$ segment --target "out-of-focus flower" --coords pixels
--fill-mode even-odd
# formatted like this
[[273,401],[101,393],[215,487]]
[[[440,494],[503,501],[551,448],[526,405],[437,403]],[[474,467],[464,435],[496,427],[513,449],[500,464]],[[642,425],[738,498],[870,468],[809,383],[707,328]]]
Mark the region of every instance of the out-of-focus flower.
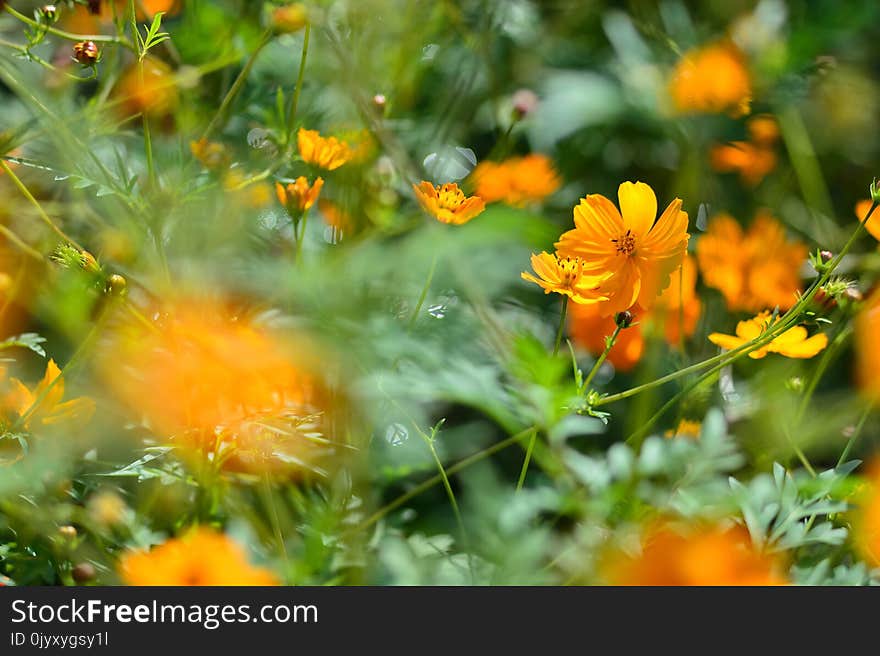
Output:
[[775,120],[768,116],[760,116],[751,119],[748,125],[751,141],[737,141],[726,144],[715,145],[711,150],[710,159],[713,168],[720,172],[737,172],[746,184],[755,186],[776,167],[777,157],[773,147],[779,133]]
[[190,150],[192,154],[207,170],[220,171],[227,169],[230,165],[232,159],[226,147],[221,143],[210,141],[204,138],[190,142]]
[[783,226],[766,212],[762,211],[757,216],[748,231],[744,233],[738,222],[728,214],[718,215],[710,221],[706,232],[697,240],[696,251],[700,271],[707,285],[719,289],[725,298],[729,310],[755,312],[765,308],[778,306],[782,309],[788,309],[795,303],[800,289],[800,267],[807,255],[807,246],[799,241],[788,241]]
[[95,402],[86,396],[64,401],[65,383],[62,375],[54,360],[50,359],[47,364],[44,376],[35,388],[31,389],[26,386],[17,378],[9,378],[9,388],[2,398],[2,405],[6,413],[8,422],[22,422],[23,427],[30,428],[36,425],[51,425],[67,422],[86,423],[95,411]]
[[679,113],[727,113],[735,117],[749,113],[752,96],[752,83],[744,55],[734,43],[725,40],[686,52],[675,68],[670,79],[669,88],[674,107]]
[[520,119],[524,118],[536,110],[540,100],[535,92],[529,89],[524,88],[516,91],[512,96],[511,100],[515,116]]
[[560,181],[550,159],[544,154],[531,154],[523,157],[513,157],[499,163],[488,161],[481,162],[473,171],[472,176],[475,187],[475,193],[487,203],[500,201],[512,206],[521,206],[531,203],[539,203],[559,189]]
[[119,571],[126,584],[136,586],[269,586],[278,584],[277,578],[270,571],[250,564],[243,549],[228,536],[206,528],[197,528],[182,537],[170,539],[148,552],[137,550],[127,552],[120,561]]
[[[608,354],[608,361],[621,371],[628,371],[637,363],[643,354],[646,335],[659,333],[669,345],[674,347],[678,345],[682,328],[686,337],[692,335],[701,312],[702,304],[695,291],[696,279],[696,266],[692,257],[686,254],[681,268],[671,274],[669,287],[661,294],[652,310],[642,313],[637,317],[638,322],[619,334],[615,344]],[[602,316],[596,306],[589,307],[573,306],[570,310],[570,332],[574,342],[594,355],[600,355],[605,347],[605,337],[613,333],[615,326],[613,317]]]
[[610,200],[599,194],[587,195],[574,210],[575,228],[563,234],[555,246],[561,257],[580,257],[584,263],[584,274],[591,276],[601,275],[606,276],[599,293],[609,299],[599,305],[602,315],[611,315],[630,308],[637,303],[646,310],[653,306],[661,292],[669,285],[670,275],[682,263],[689,237],[687,231],[688,215],[681,210],[682,200],[674,199],[657,219],[657,199],[651,187],[643,183],[624,182],[620,186],[618,192],[621,212]]
[[477,196],[466,197],[456,183],[447,183],[437,186],[425,181],[413,186],[416,197],[424,210],[443,223],[459,225],[466,223],[484,211],[485,205],[484,200]]
[[865,394],[871,398],[880,400],[880,290],[873,292],[864,303],[855,320],[856,377],[859,386]]
[[260,181],[249,181],[248,178],[240,168],[232,168],[222,178],[223,187],[240,206],[252,209],[258,209],[266,207],[272,201],[273,195],[272,187],[267,183]]
[[300,128],[297,135],[297,140],[299,152],[304,162],[328,170],[334,170],[340,167],[352,159],[354,153],[348,143],[335,137],[322,137],[318,131]]
[[859,491],[853,521],[852,532],[855,547],[861,557],[872,567],[880,567],[880,460],[875,459],[867,468],[865,485]]
[[127,505],[120,495],[115,492],[107,490],[103,490],[92,495],[87,502],[86,507],[89,518],[98,525],[109,527],[115,526],[123,521],[127,510]]
[[[786,357],[804,359],[813,357],[826,348],[828,342],[827,335],[823,333],[818,333],[810,337],[805,327],[796,325],[780,334],[767,344],[750,352],[749,357],[756,359],[764,358],[768,353],[777,353]],[[781,319],[777,316],[772,321],[770,312],[765,311],[750,319],[738,322],[735,336],[718,333],[709,334],[709,341],[725,349],[732,350],[757,338],[768,330]]]
[[521,278],[539,285],[548,294],[553,292],[565,295],[578,304],[592,304],[606,299],[598,294],[597,291],[603,279],[603,276],[584,276],[583,263],[580,258],[560,257],[556,254],[543,253],[531,255],[531,265],[538,277],[527,272],[521,273]]
[[[575,344],[597,356],[605,350],[605,338],[613,334],[617,326],[613,315],[607,316],[601,313],[597,304],[586,305],[572,304],[569,308],[569,332]],[[643,355],[645,341],[641,321],[620,332],[614,345],[608,353],[607,360],[619,371],[628,371],[634,367]]]
[[[880,240],[880,209],[877,209],[865,225],[865,228],[875,239]],[[862,223],[869,212],[873,202],[871,199],[859,200],[855,207],[855,213],[858,220]]]
[[705,526],[681,528],[665,523],[657,523],[646,530],[643,536],[641,553],[631,554],[620,551],[609,554],[604,561],[601,574],[609,584],[628,586],[758,586],[787,584],[780,560],[770,555],[758,552],[752,544],[747,531],[739,527],[725,528],[714,526]]
[[306,7],[301,3],[297,2],[274,8],[271,13],[271,25],[274,30],[279,33],[291,33],[296,32],[303,28],[308,22],[308,13]]
[[160,317],[150,330],[137,321],[121,325],[98,359],[98,368],[123,403],[146,418],[159,435],[197,449],[216,450],[218,440],[238,454],[229,467],[251,468],[273,466],[313,469],[312,463],[326,454],[336,401],[331,408],[329,391],[317,364],[318,356],[312,343],[304,337],[289,340],[242,317],[226,304],[201,298],[180,298],[149,314]]
[[343,209],[336,203],[329,200],[322,199],[318,201],[319,209],[326,223],[340,236],[350,233],[354,228],[354,221],[350,214]]
[[684,437],[694,439],[699,439],[702,427],[702,423],[699,421],[682,418],[679,422],[675,429],[668,430],[663,436],[667,438]]
[[[71,10],[64,11],[61,17],[61,24],[64,30],[77,34],[93,34],[100,33],[105,26],[112,24],[114,11],[111,1],[89,0],[89,7],[78,4],[73,6]],[[167,16],[172,16],[178,13],[182,4],[181,0],[142,0],[136,3],[138,20],[152,20],[157,12],[164,12]],[[129,0],[115,0],[117,13],[124,14],[128,6]]]
[[164,62],[154,57],[146,56],[141,64],[135,62],[123,72],[114,90],[114,95],[119,105],[120,112],[126,117],[138,114],[144,114],[151,117],[161,117],[172,113],[178,105],[179,99],[177,82],[171,68]]
[[279,201],[292,216],[296,216],[312,207],[319,197],[324,182],[321,177],[316,178],[315,182],[310,186],[306,177],[301,176],[296,179],[294,183],[290,183],[285,186],[281,183],[277,181],[275,187],[277,196]]

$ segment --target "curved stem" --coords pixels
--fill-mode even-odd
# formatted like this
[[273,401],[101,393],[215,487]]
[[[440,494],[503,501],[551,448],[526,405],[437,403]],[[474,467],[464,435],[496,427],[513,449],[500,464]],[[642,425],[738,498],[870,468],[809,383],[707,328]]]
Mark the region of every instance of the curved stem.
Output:
[[594,364],[587,376],[582,385],[582,389],[587,390],[590,384],[598,372],[601,366],[606,359],[610,351],[615,344],[622,327],[618,325],[615,329],[611,336],[607,337],[605,347],[602,353]]
[[39,29],[64,39],[76,42],[83,41],[92,41],[96,43],[110,43],[122,46],[137,54],[137,48],[131,42],[126,39],[115,36],[99,35],[86,35],[70,33],[50,26],[43,25],[17,11],[7,4],[4,8],[6,12],[13,16],[18,20],[32,27]]
[[519,492],[523,486],[526,477],[530,462],[537,438],[537,430],[533,430],[527,447],[525,457],[515,491]]
[[438,257],[436,249],[433,254],[426,281],[416,305],[408,323],[408,328],[412,327],[417,319],[429,291],[430,287],[436,268]]
[[874,403],[868,403],[862,413],[852,435],[849,439],[835,466],[838,468],[845,462],[862,430],[867,419],[874,406]]
[[306,24],[304,32],[304,38],[300,64],[296,86],[287,119],[287,145],[291,146],[294,127],[294,122],[296,117],[299,99],[303,83],[310,38],[311,24]]

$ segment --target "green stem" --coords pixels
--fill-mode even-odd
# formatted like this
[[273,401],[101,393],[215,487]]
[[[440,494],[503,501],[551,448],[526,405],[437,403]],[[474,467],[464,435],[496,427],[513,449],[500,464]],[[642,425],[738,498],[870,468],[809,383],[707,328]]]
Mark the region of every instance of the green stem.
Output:
[[217,127],[231,104],[237,96],[246,80],[256,61],[258,56],[265,46],[270,42],[272,33],[267,30],[262,36],[257,46],[249,58],[243,69],[236,78],[229,90],[223,99],[215,115],[207,127],[202,135],[202,139],[208,139]]
[[582,388],[584,390],[588,390],[590,384],[598,372],[601,366],[606,359],[611,349],[615,344],[622,327],[618,325],[610,337],[606,339],[606,344],[602,353],[594,364],[583,383]]
[[420,313],[429,291],[436,268],[438,257],[436,249],[433,254],[426,281],[416,305],[408,323],[408,328],[412,328],[416,321]]
[[856,441],[860,434],[869,415],[873,408],[873,403],[868,403],[862,413],[852,435],[849,439],[837,462],[836,468],[838,468],[845,463]]
[[278,546],[279,552],[285,564],[286,571],[286,575],[289,576],[290,564],[279,516],[272,491],[271,484],[269,477],[268,472],[264,472],[263,484],[266,503],[269,509],[272,527]]
[[[307,219],[309,212],[307,208],[303,213],[300,219],[301,228],[298,236],[296,240],[296,261],[298,265],[302,259],[302,253],[303,243],[305,239]],[[297,233],[297,226],[294,226],[294,232]]]
[[83,250],[82,246],[75,240],[64,232],[48,215],[43,209],[39,202],[35,198],[14,172],[5,160],[0,159],[0,167],[9,177],[12,182],[35,208],[42,221],[57,235],[65,241],[80,250]]
[[525,457],[515,491],[519,492],[522,488],[526,477],[530,462],[537,438],[537,430],[533,430],[527,447]]
[[560,320],[556,336],[553,354],[554,357],[558,355],[559,349],[564,332],[569,296],[563,296]]
[[305,25],[303,45],[299,70],[294,94],[288,114],[287,119],[287,145],[292,144],[294,128],[294,122],[296,117],[299,99],[303,83],[310,38],[311,24]]
[[48,33],[74,42],[87,41],[92,41],[96,43],[110,43],[120,45],[136,53],[138,52],[136,46],[126,39],[114,36],[96,35],[86,35],[70,33],[50,26],[43,25],[24,15],[15,10],[11,6],[7,5],[5,7],[6,12],[25,24],[38,29],[44,30]]

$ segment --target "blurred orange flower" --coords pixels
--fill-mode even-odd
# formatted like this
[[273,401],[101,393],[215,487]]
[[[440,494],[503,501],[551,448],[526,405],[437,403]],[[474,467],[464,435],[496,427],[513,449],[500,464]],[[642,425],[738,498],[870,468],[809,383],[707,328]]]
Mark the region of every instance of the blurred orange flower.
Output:
[[[875,239],[880,240],[880,208],[877,209],[865,225],[865,228]],[[855,207],[855,213],[857,218],[861,223],[865,219],[872,205],[872,199],[859,200]]]
[[114,95],[119,104],[119,109],[123,116],[127,117],[139,114],[144,114],[151,117],[161,117],[171,114],[177,107],[179,100],[177,82],[171,68],[164,62],[154,57],[148,56],[142,61],[143,71],[141,73],[141,65],[136,62],[124,70],[114,90]]
[[699,439],[702,428],[702,423],[699,421],[686,419],[682,418],[679,422],[675,429],[668,430],[664,435],[666,438],[683,437],[694,439]]
[[776,167],[777,158],[773,145],[778,137],[778,127],[773,117],[759,116],[750,120],[748,125],[751,141],[739,141],[716,145],[711,149],[710,158],[713,168],[720,172],[737,172],[746,184],[755,186]]
[[[64,30],[77,34],[95,34],[101,32],[102,26],[112,23],[114,11],[110,1],[100,3],[100,12],[96,15],[91,14],[87,8],[80,4],[74,5],[72,11],[63,11],[61,19],[61,24]],[[182,0],[142,0],[136,3],[138,20],[151,19],[160,11],[172,16],[179,12],[182,4]],[[128,0],[116,0],[116,12],[124,14],[128,6]],[[141,6],[144,11],[140,12]]]
[[472,178],[475,185],[475,193],[487,203],[502,202],[512,206],[521,206],[531,203],[539,203],[558,189],[560,185],[560,180],[548,156],[541,154],[532,154],[522,157],[513,157],[501,162],[483,161],[472,171]]
[[643,535],[641,553],[635,556],[621,551],[609,554],[602,566],[602,576],[609,584],[627,586],[766,586],[787,584],[780,559],[756,550],[746,530],[738,526],[727,529],[717,526],[680,528],[664,523],[657,523],[647,529]]
[[31,428],[34,424],[51,425],[66,422],[88,422],[95,410],[95,402],[86,396],[64,401],[65,383],[62,374],[53,359],[49,359],[44,376],[36,388],[30,389],[17,378],[9,378],[9,388],[2,399],[2,405],[7,414],[8,421],[12,423],[18,422],[26,428]]
[[304,162],[328,170],[335,170],[351,160],[354,154],[348,143],[335,137],[322,137],[318,131],[300,128],[297,135],[297,140],[299,152]]
[[485,208],[485,203],[479,196],[466,197],[456,183],[446,183],[441,186],[434,186],[431,182],[423,181],[417,185],[412,185],[417,199],[423,208],[427,212],[443,223],[459,225],[466,223],[480,214]]
[[354,227],[354,222],[352,216],[337,204],[329,200],[320,199],[318,202],[319,209],[325,221],[334,231],[337,236],[341,237],[342,235],[350,233]]
[[852,527],[852,532],[854,544],[860,556],[872,567],[880,567],[880,460],[875,458],[868,466],[866,472],[867,481],[858,494]]
[[199,140],[190,142],[190,150],[194,157],[208,170],[221,171],[227,169],[231,163],[231,157],[227,149],[222,143],[213,142],[201,137]]
[[276,181],[275,189],[279,201],[293,217],[301,213],[311,208],[317,200],[322,188],[324,180],[320,177],[316,178],[315,182],[310,186],[306,177],[300,176],[292,183],[285,185]]
[[[693,334],[703,306],[695,290],[697,272],[693,258],[686,254],[681,268],[671,274],[669,287],[660,295],[653,309],[636,317],[637,322],[619,333],[615,344],[608,354],[608,361],[621,371],[628,371],[639,361],[644,351],[645,335],[659,332],[670,346],[678,346],[682,327],[686,337]],[[605,347],[605,338],[614,332],[616,325],[613,316],[602,316],[596,306],[587,307],[575,305],[570,308],[570,320],[569,329],[574,342],[594,355],[600,355]]]
[[268,570],[252,566],[248,561],[244,550],[226,535],[206,528],[195,528],[182,537],[171,539],[149,551],[131,550],[122,556],[119,566],[120,573],[126,585],[139,586],[269,586],[278,585],[278,581],[274,574]]
[[669,90],[675,109],[680,113],[727,113],[735,117],[749,113],[752,96],[751,77],[743,54],[735,44],[726,40],[686,52],[674,69],[669,84]]
[[[804,359],[813,357],[826,348],[828,342],[827,335],[823,333],[818,333],[809,338],[806,328],[802,326],[795,326],[781,333],[765,345],[748,353],[750,358],[757,359],[763,358],[769,353],[777,353],[786,357]],[[725,349],[731,350],[757,338],[780,320],[778,316],[771,321],[771,315],[769,311],[764,311],[753,318],[738,322],[735,336],[718,333],[711,333],[708,338],[711,342]]]
[[682,263],[689,237],[687,231],[688,215],[681,210],[682,200],[674,199],[657,219],[657,199],[651,187],[641,182],[625,182],[620,185],[618,192],[621,211],[606,197],[596,194],[586,196],[574,210],[575,228],[564,233],[555,246],[561,257],[580,257],[584,263],[584,274],[591,276],[602,275],[606,277],[599,291],[601,295],[608,297],[599,306],[601,314],[608,316],[628,309],[637,303],[646,311],[653,306],[661,292],[670,284],[670,274]]
[[697,240],[696,251],[700,271],[707,285],[719,289],[725,298],[729,309],[736,311],[756,312],[768,307],[778,306],[785,311],[795,303],[800,289],[800,268],[807,255],[807,246],[799,241],[788,241],[783,226],[763,210],[757,216],[748,231],[744,233],[737,221],[729,215],[721,214],[710,220],[706,233]]
[[537,284],[544,289],[545,295],[554,292],[567,296],[577,304],[592,304],[606,299],[596,293],[603,279],[601,276],[583,276],[583,263],[580,258],[560,257],[556,254],[543,253],[531,255],[531,265],[538,277],[527,272],[520,274],[523,279]]
[[327,387],[319,375],[314,345],[301,336],[292,342],[246,318],[229,305],[201,298],[180,298],[149,314],[159,318],[150,328],[138,322],[124,323],[102,351],[98,367],[122,402],[135,412],[146,416],[152,428],[159,434],[197,448],[215,450],[220,443],[231,446],[244,467],[249,459],[260,465],[284,463],[307,467],[326,451],[332,419]]
[[856,377],[859,386],[865,394],[874,399],[880,400],[880,288],[870,295],[856,317],[855,322]]

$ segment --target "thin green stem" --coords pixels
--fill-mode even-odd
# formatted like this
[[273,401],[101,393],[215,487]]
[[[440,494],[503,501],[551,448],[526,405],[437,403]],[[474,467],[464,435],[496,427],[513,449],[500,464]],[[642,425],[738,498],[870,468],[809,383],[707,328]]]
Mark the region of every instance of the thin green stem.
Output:
[[516,492],[519,492],[523,487],[537,438],[537,430],[533,430],[527,447],[525,456],[516,488]]
[[68,235],[49,217],[40,204],[14,172],[5,160],[0,159],[0,167],[9,177],[9,178],[27,200],[33,205],[41,219],[52,231],[62,239],[80,250],[84,250],[78,242]]
[[292,144],[292,141],[299,99],[303,83],[310,38],[311,24],[306,24],[304,31],[304,37],[301,58],[296,85],[287,118],[287,145]]
[[64,39],[76,42],[85,41],[92,41],[96,43],[110,43],[120,45],[136,53],[138,52],[137,48],[131,42],[126,39],[115,36],[97,35],[86,35],[70,33],[50,26],[43,25],[15,10],[7,4],[4,9],[8,13],[20,21],[30,26],[47,32]]
[[216,113],[202,135],[202,139],[208,139],[219,125],[231,103],[235,100],[262,50],[271,40],[271,31],[267,30],[262,36],[257,46],[249,58],[242,70],[236,78],[229,90],[223,99]]
[[289,572],[290,566],[289,558],[279,516],[272,491],[271,484],[268,473],[269,472],[265,472],[263,478],[263,484],[266,503],[269,509],[272,527],[278,546],[279,552],[285,564],[286,572]]
[[606,344],[602,353],[594,364],[583,383],[582,388],[585,390],[589,389],[590,384],[598,372],[601,366],[606,359],[609,353],[615,344],[620,332],[622,328],[618,325],[610,337],[606,338]]
[[425,283],[415,307],[408,322],[408,328],[412,328],[416,321],[420,313],[428,294],[437,265],[438,257],[436,249],[433,254],[427,277]]
[[837,462],[836,467],[838,468],[845,463],[861,432],[868,417],[873,409],[874,405],[873,403],[867,403],[855,428]]
[[558,355],[560,346],[564,332],[569,297],[564,294],[562,301],[562,306],[560,316],[560,320],[556,336],[553,354],[554,357]]
[[[310,211],[306,208],[303,212],[299,222],[301,226],[299,230],[299,235],[296,240],[296,261],[299,265],[302,259],[302,254],[303,244],[305,239],[307,220]],[[297,226],[294,226],[294,232],[297,232]]]

